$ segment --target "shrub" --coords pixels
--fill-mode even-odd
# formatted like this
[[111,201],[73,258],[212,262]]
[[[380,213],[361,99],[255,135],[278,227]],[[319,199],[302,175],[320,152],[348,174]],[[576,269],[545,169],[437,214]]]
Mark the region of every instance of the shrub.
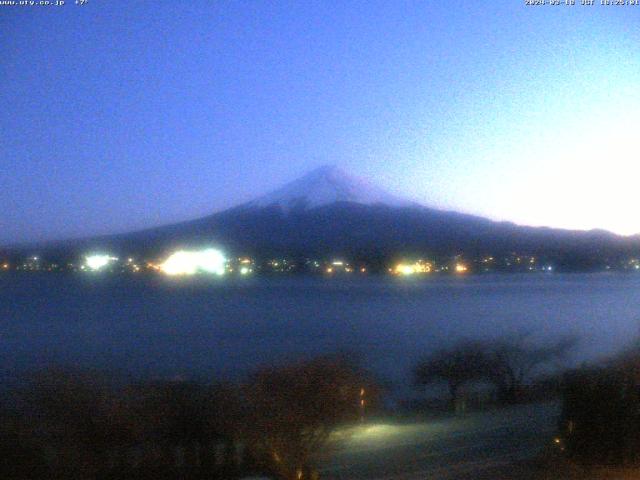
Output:
[[636,376],[629,370],[618,365],[597,369],[583,369],[568,375],[565,382],[562,413],[560,426],[566,450],[569,455],[583,462],[613,465],[636,463],[640,460],[640,392]]

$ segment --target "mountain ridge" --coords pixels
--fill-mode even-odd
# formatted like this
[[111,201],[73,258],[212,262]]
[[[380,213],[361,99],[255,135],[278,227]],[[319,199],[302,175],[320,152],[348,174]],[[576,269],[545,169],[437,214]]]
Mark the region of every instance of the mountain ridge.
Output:
[[517,252],[552,258],[559,264],[563,262],[588,266],[640,254],[640,237],[624,237],[602,230],[583,231],[523,226],[508,222],[497,222],[480,216],[432,208],[394,196],[369,183],[351,176],[332,166],[323,166],[298,179],[252,201],[197,219],[126,233],[59,243],[50,250],[67,257],[101,249],[124,255],[135,254],[151,257],[164,255],[173,249],[217,245],[231,254],[244,254],[260,257],[324,257],[338,255],[354,258],[383,260],[409,255],[446,257],[460,254],[470,256],[499,255]]

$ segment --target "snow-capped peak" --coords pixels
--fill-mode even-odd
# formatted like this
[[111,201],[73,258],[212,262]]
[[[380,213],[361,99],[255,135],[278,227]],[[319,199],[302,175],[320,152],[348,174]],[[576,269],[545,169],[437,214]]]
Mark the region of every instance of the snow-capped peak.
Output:
[[391,206],[409,206],[413,203],[390,194],[364,180],[351,176],[335,166],[322,166],[280,188],[249,203],[249,207],[260,207],[279,206],[284,210],[313,208],[338,202],[350,202],[369,205],[380,204]]

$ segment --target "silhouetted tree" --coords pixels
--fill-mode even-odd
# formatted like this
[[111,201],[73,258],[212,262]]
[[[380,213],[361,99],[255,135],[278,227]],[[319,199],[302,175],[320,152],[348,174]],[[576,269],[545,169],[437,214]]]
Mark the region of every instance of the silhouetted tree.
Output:
[[452,405],[456,404],[460,387],[467,382],[484,378],[487,372],[486,355],[486,345],[480,342],[468,341],[463,341],[450,348],[438,350],[417,365],[414,370],[414,378],[416,383],[420,385],[426,385],[441,381],[447,383]]
[[300,480],[318,477],[317,464],[321,453],[327,454],[327,441],[331,431],[341,424],[360,419],[363,405],[373,401],[374,388],[361,372],[342,358],[326,357],[307,362],[278,368],[266,368],[253,375],[245,388],[247,422],[244,433],[248,447],[274,475],[283,480]]
[[132,433],[126,416],[122,414],[122,406],[105,381],[95,373],[66,371],[51,369],[36,375],[25,393],[25,401],[23,415],[23,426],[30,431],[31,444],[37,445],[40,452],[48,458],[47,463],[50,469],[50,478],[82,479],[91,478],[100,478],[109,462],[108,453],[114,449],[131,443]]
[[[12,455],[12,464],[0,465],[0,477],[21,478],[20,472],[42,472],[35,478],[98,480],[112,480],[134,478],[141,480],[237,478],[246,465],[234,457],[234,447],[240,431],[239,400],[236,387],[167,381],[140,383],[125,386],[108,382],[95,372],[75,372],[68,370],[50,370],[37,375],[23,393],[23,405],[11,416],[5,415],[4,429],[0,429],[0,451],[22,452],[21,456]],[[225,447],[219,459],[219,446]]]
[[585,463],[612,465],[632,464],[637,466],[640,462],[640,345],[637,339],[632,346],[605,363],[594,366],[584,366],[565,375],[562,412],[560,423],[563,445],[570,456]]
[[570,335],[563,336],[556,340],[543,343],[535,343],[528,334],[521,334],[514,336],[501,338],[486,346],[485,357],[486,378],[496,386],[499,402],[510,404],[517,402],[521,395],[524,385],[532,381],[533,376],[546,366],[553,367],[566,358],[569,353],[574,349],[577,343],[577,337]]
[[[234,388],[224,385],[204,385],[192,382],[178,381],[161,381],[130,386],[125,393],[134,421],[137,445],[151,444],[162,452],[156,460],[140,466],[137,478],[144,474],[146,478],[177,478],[182,475],[186,475],[190,478],[212,478],[213,474],[223,475],[226,479],[234,475],[231,446],[238,430],[239,420],[238,401]],[[216,466],[210,457],[213,445],[227,443],[224,453],[225,458],[222,466]]]
[[417,384],[425,385],[440,381],[447,382],[452,403],[455,405],[460,387],[467,382],[481,380],[489,382],[495,386],[498,398],[501,403],[510,404],[519,400],[524,386],[532,381],[535,374],[540,373],[542,367],[556,367],[573,349],[577,343],[577,337],[570,334],[546,343],[535,343],[529,334],[519,334],[488,341],[462,341],[450,348],[438,350],[416,366],[414,370],[414,378]]

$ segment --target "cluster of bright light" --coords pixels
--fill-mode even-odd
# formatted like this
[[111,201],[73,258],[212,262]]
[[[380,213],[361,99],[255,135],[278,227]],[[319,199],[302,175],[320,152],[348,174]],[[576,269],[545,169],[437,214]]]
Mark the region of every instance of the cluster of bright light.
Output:
[[253,273],[253,263],[250,257],[239,257],[238,261],[240,265],[239,271],[240,275],[241,275],[245,276],[250,274]]
[[468,268],[465,264],[459,263],[458,262],[455,266],[455,271],[458,273],[463,273],[467,271],[468,269]]
[[398,264],[395,269],[396,274],[408,275],[412,275],[412,274],[416,273],[415,268],[413,265],[405,264]]
[[[326,274],[338,273],[351,273],[355,271],[353,266],[349,263],[342,260],[332,260],[329,265],[325,269]],[[314,262],[315,267],[319,266],[319,262]],[[363,272],[366,270],[360,270]]]
[[118,260],[118,257],[113,257],[107,254],[96,254],[94,255],[89,255],[85,257],[85,264],[88,269],[95,271],[101,270],[107,266],[112,262]]
[[161,266],[161,270],[168,275],[190,275],[198,273],[211,273],[224,276],[226,264],[226,260],[223,254],[219,250],[213,249],[206,249],[197,251],[187,251],[181,250],[176,252],[169,256]]
[[414,263],[400,263],[396,265],[392,272],[397,275],[411,275],[421,273],[430,273],[433,267],[431,263],[420,260]]

